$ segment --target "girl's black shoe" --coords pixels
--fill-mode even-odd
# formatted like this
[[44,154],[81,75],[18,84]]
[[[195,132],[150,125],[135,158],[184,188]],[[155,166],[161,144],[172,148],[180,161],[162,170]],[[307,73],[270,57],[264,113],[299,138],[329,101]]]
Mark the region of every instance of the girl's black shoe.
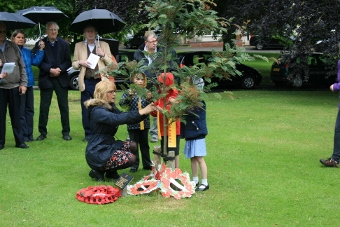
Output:
[[196,191],[205,191],[209,189],[209,185],[201,184],[197,189],[196,187]]

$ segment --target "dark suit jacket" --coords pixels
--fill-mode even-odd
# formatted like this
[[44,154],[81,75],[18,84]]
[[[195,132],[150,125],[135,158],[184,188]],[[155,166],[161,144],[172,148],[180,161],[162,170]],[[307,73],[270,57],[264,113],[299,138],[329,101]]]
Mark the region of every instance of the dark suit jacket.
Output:
[[50,75],[50,69],[60,67],[61,71],[60,75],[57,77],[62,87],[67,88],[69,85],[69,80],[68,76],[67,69],[71,67],[72,64],[71,59],[69,45],[66,41],[58,37],[56,42],[57,42],[58,49],[56,58],[56,62],[52,54],[50,44],[47,40],[47,38],[44,38],[45,46],[44,50],[45,52],[44,57],[39,67],[39,89],[45,89],[52,88],[53,84]]

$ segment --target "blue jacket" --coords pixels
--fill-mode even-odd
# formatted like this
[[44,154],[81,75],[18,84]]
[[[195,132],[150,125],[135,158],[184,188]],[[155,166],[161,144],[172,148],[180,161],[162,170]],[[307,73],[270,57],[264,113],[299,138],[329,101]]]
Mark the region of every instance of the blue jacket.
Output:
[[28,49],[22,46],[19,46],[19,47],[21,51],[23,60],[25,64],[25,66],[27,77],[28,82],[27,87],[31,87],[34,86],[34,75],[32,69],[32,65],[38,66],[42,61],[44,55],[44,51],[42,50],[38,50],[35,55],[34,53],[33,53]]
[[186,115],[184,115],[184,118],[186,122],[185,125],[181,125],[181,131],[182,137],[186,139],[187,140],[191,140],[205,138],[205,137],[208,133],[206,121],[206,105],[204,101],[202,99],[202,107],[196,107],[192,110],[188,111]]

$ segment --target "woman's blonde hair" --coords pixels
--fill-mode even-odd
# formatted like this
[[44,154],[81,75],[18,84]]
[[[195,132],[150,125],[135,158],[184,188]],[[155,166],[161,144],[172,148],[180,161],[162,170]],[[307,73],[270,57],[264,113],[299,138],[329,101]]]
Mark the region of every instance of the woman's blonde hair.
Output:
[[105,102],[109,102],[109,100],[107,98],[107,93],[113,90],[116,91],[116,87],[114,83],[110,82],[111,81],[103,80],[105,81],[101,81],[96,84],[94,94],[94,98],[97,99],[104,100]]

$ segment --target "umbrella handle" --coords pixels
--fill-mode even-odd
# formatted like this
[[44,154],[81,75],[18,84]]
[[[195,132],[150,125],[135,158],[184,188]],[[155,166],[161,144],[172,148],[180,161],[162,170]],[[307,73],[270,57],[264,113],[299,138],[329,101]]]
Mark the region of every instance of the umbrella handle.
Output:
[[98,38],[97,44],[98,42],[98,48],[100,48],[99,35],[97,35],[97,40]]

